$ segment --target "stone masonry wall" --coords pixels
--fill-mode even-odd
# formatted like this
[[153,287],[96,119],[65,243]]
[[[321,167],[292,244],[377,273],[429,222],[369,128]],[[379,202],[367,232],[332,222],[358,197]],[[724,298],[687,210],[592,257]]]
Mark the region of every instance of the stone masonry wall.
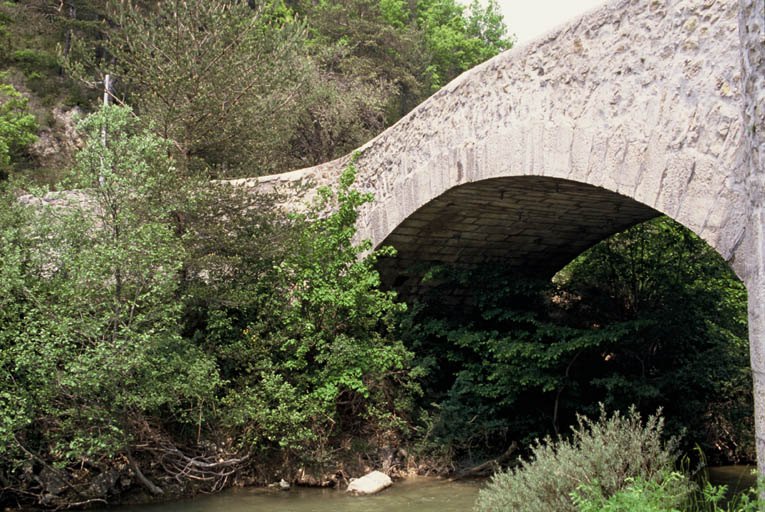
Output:
[[[703,236],[744,278],[745,264],[738,258],[747,225],[745,173],[741,173],[741,108],[743,97],[737,0],[615,0],[604,7],[591,11],[533,42],[504,53],[457,78],[391,128],[359,149],[359,187],[374,194],[376,200],[361,217],[360,234],[380,244],[411,214],[452,187],[491,178],[528,175],[560,178],[597,186],[634,199],[677,220]],[[265,180],[271,185],[310,179],[319,184],[333,184],[347,162],[347,158]]]
[[754,377],[755,419],[759,474],[765,474],[765,231],[765,212],[763,208],[763,195],[765,191],[765,0],[739,0],[739,31],[741,43],[741,64],[743,75],[744,98],[742,104],[743,129],[744,133],[741,172],[745,177],[747,205],[749,223],[745,248],[747,259],[746,280],[749,305],[749,334],[751,363]]

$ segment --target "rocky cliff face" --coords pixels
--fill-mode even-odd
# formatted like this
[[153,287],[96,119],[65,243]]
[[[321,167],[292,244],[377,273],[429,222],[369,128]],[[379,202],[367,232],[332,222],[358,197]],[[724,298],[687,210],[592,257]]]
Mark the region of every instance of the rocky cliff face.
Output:
[[75,131],[77,121],[84,115],[79,108],[69,108],[61,106],[57,106],[51,109],[51,122],[49,126],[41,127],[38,136],[38,141],[31,146],[30,153],[40,166],[46,168],[62,168],[68,166],[76,154],[82,147],[82,141]]

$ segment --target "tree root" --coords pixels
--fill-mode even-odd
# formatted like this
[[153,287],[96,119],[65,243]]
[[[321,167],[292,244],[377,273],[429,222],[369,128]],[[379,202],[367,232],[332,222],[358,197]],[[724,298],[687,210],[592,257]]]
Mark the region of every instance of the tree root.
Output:
[[142,472],[135,461],[129,451],[126,456],[131,468],[139,481],[147,490],[154,495],[160,495],[165,494],[163,490],[148,479]]

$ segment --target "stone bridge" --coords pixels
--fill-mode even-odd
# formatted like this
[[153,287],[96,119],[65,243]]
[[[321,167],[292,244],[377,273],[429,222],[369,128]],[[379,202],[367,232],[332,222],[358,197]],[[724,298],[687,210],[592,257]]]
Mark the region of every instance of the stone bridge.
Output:
[[[765,472],[765,312],[763,206],[765,160],[765,0],[613,0],[532,42],[510,50],[460,76],[396,124],[359,149],[357,187],[374,195],[376,201],[363,211],[359,221],[360,236],[371,239],[375,245],[393,244],[400,255],[383,269],[389,280],[399,285],[409,277],[401,271],[413,262],[441,261],[458,263],[496,262],[551,275],[587,247],[628,226],[663,213],[698,233],[727,260],[748,288],[751,361],[754,373],[759,470]],[[269,188],[295,182],[333,185],[350,159],[346,157],[318,166],[258,180]],[[237,180],[254,187],[255,181]]]

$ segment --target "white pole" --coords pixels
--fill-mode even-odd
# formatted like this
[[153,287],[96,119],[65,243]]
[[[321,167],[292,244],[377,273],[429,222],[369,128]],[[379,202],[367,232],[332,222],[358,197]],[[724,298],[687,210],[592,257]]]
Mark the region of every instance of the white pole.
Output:
[[103,103],[105,106],[109,104],[109,94],[111,86],[111,83],[110,74],[106,74],[104,80],[104,92]]
[[[110,75],[106,73],[104,80],[104,88],[103,105],[108,106],[110,100],[109,97],[111,82]],[[102,127],[102,134],[101,132],[103,149],[106,150],[106,134],[107,136],[106,122]],[[104,184],[104,177],[102,173],[99,177],[99,184],[102,188]],[[103,156],[101,159],[101,166],[103,171]]]

